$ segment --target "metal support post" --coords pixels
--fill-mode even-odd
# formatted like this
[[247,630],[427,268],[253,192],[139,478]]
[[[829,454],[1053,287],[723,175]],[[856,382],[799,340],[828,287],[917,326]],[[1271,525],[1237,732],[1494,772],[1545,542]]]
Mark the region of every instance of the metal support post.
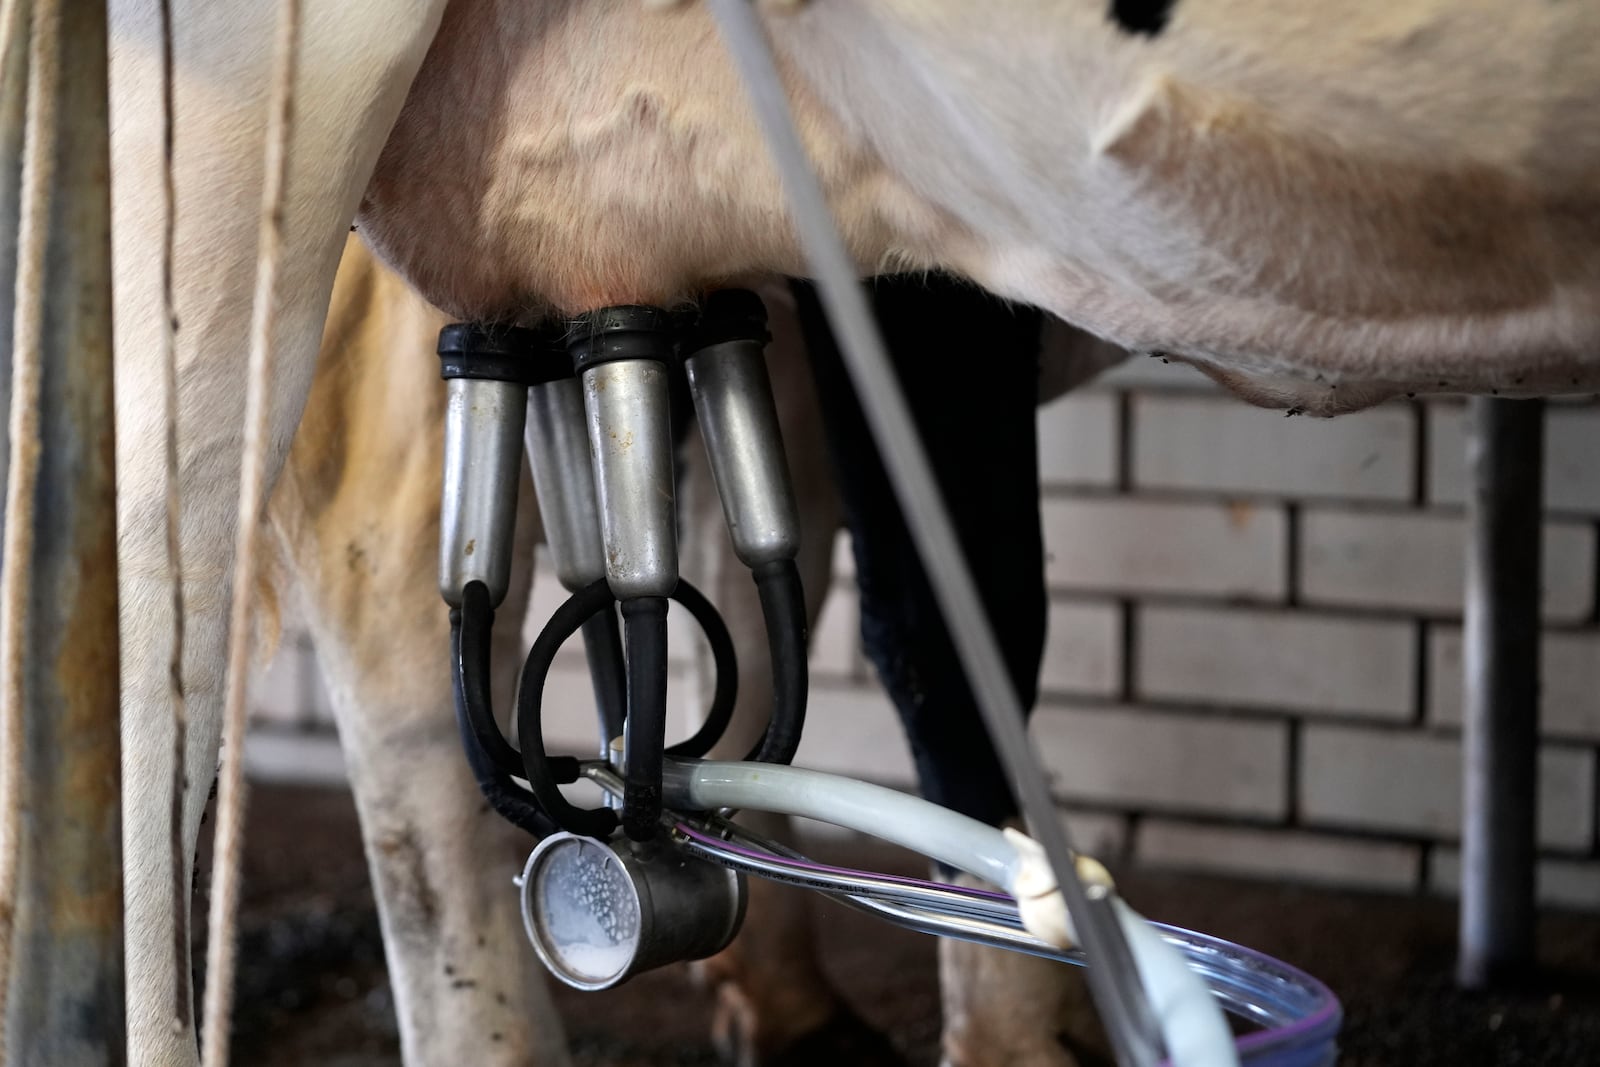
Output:
[[1457,978],[1462,986],[1477,987],[1530,968],[1534,960],[1535,876],[1543,455],[1543,401],[1477,398],[1470,401],[1468,455],[1471,483],[1464,648],[1462,881]]
[[[13,347],[37,338],[39,438],[37,481],[28,513],[6,518],[33,523],[31,552],[4,561],[6,585],[23,589],[21,704],[5,711],[21,717],[21,820],[6,1019],[6,1060],[13,1065],[117,1065],[125,1062],[117,592],[112,367],[106,3],[102,0],[58,0],[59,23],[46,35],[36,18],[31,90],[54,98],[53,121],[38,121],[28,140],[53,156],[53,174],[45,200],[42,306],[20,308],[18,319],[43,326],[6,339],[4,363],[13,365]],[[0,132],[10,135],[14,87],[9,54]]]

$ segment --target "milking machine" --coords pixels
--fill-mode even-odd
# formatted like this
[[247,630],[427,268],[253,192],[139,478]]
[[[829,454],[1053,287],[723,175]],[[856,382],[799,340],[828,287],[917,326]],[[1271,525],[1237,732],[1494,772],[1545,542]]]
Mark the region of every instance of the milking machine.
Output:
[[[893,790],[788,766],[799,744],[807,696],[805,604],[797,571],[798,521],[765,363],[766,310],[752,292],[714,292],[693,313],[634,306],[604,308],[545,330],[453,324],[440,332],[439,349],[447,393],[440,589],[451,610],[456,709],[462,742],[479,786],[493,809],[540,840],[515,880],[527,933],[540,960],[562,981],[581,990],[607,989],[646,969],[714,954],[730,942],[743,918],[747,874],[799,885],[910,928],[1084,965],[1081,926],[1040,844]],[[1148,923],[1121,901],[1100,864],[1075,855],[1072,873],[1119,938],[1136,1007],[1150,1015],[1166,1062],[1331,1064],[1340,1008],[1324,985],[1282,963],[1204,935]],[[715,606],[678,575],[671,394],[677,374],[687,386],[736,554],[756,584],[771,650],[774,702],[765,734],[743,762],[704,760],[730,722],[738,680],[732,642]],[[495,715],[490,692],[490,631],[510,580],[519,475],[526,450],[555,571],[569,595],[544,626],[523,663],[515,704],[515,745]],[[736,809],[766,810],[827,821],[899,844],[1001,887],[993,892],[820,865],[738,827],[728,817]],[[558,649],[581,631],[600,717],[597,759],[548,754],[541,734],[544,687]],[[710,644],[716,677],[711,703],[695,736],[668,746],[666,734],[668,602],[688,610]],[[561,790],[582,780],[600,786],[603,806],[579,808]],[[1255,1027],[1236,1041],[1222,1015],[1225,1009]]]

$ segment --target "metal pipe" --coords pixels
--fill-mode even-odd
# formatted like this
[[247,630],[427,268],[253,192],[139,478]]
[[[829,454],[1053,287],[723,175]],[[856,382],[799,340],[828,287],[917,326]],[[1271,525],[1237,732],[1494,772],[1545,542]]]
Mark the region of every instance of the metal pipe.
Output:
[[1476,398],[1469,402],[1468,466],[1471,472],[1464,648],[1462,884],[1457,979],[1462,986],[1479,987],[1530,968],[1534,954],[1536,818],[1543,457],[1543,401]]
[[54,151],[43,290],[39,404],[40,446],[33,543],[28,557],[7,560],[6,582],[27,584],[21,707],[7,710],[22,717],[22,821],[5,1053],[16,1064],[122,1064],[125,1058],[114,436],[112,369],[106,7],[102,0],[61,0],[54,84],[33,83],[56,99],[54,130],[39,132]]

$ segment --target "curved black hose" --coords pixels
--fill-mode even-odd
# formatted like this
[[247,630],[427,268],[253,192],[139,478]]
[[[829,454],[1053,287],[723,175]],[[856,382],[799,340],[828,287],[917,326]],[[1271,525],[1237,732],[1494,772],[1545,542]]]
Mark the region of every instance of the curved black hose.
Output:
[[766,731],[759,743],[747,758],[756,761],[786,764],[791,762],[798,748],[803,730],[808,696],[807,645],[807,621],[803,589],[794,559],[772,561],[757,566],[753,571],[768,637],[774,687],[773,712]]
[[667,670],[667,599],[659,597],[634,597],[621,603],[627,655],[627,727],[625,733],[623,823],[624,832],[635,841],[646,841],[654,838],[662,809],[662,780],[666,722]]
[[471,581],[463,588],[461,608],[451,611],[453,667],[455,674],[455,696],[478,750],[504,774],[521,774],[522,756],[505,738],[494,716],[490,682],[490,634],[494,618],[494,611],[486,585],[480,581]]
[[711,706],[699,730],[687,740],[667,749],[669,755],[690,758],[704,758],[720,739],[731,721],[737,697],[738,683],[737,655],[725,622],[707,598],[688,582],[680,579],[672,598],[693,616],[707,639],[715,666],[715,684]]
[[[495,811],[510,822],[537,838],[544,838],[559,828],[533,801],[529,794],[513,782],[490,756],[481,743],[470,705],[468,680],[473,673],[467,666],[467,658],[464,654],[464,619],[462,610],[451,610],[452,669],[454,678],[454,700],[456,720],[469,766],[484,798]],[[481,583],[472,583],[482,589]]]
[[626,703],[625,674],[621,632],[616,613],[608,608],[582,622],[582,631],[591,684],[596,698],[598,720],[602,738],[602,750],[623,732]]
[[[584,622],[602,610],[610,610],[613,599],[606,581],[601,579],[572,594],[555,612],[530,649],[523,668],[517,699],[517,721],[521,750],[521,763],[534,797],[551,818],[564,829],[574,833],[605,839],[617,825],[617,814],[608,808],[582,809],[569,803],[559,791],[556,771],[544,748],[541,716],[543,692],[550,668],[561,645],[581,628]],[[573,765],[572,781],[576,776],[576,761]]]
[[[574,593],[548,621],[524,664],[517,702],[518,731],[523,743],[521,752],[507,741],[494,717],[489,681],[490,637],[494,614],[485,584],[472,581],[463,591],[461,608],[451,611],[454,693],[458,723],[468,760],[486,800],[506,819],[540,837],[557,828],[598,837],[607,836],[618,822],[610,809],[581,809],[567,802],[557,786],[576,780],[578,761],[570,757],[549,757],[543,746],[542,693],[557,650],[581,627],[602,651],[601,666],[609,685],[617,686],[624,674],[618,633],[612,666],[603,657],[617,625],[609,586],[602,580]],[[717,742],[731,719],[737,692],[737,662],[728,628],[709,601],[689,583],[681,580],[672,597],[687,609],[706,633],[716,667],[714,697],[705,722],[693,737],[670,750],[675,755],[701,756]],[[658,693],[660,732],[664,733],[666,644],[663,601],[659,601],[662,622],[639,631],[640,648],[630,650],[629,662],[660,677],[648,684],[643,674],[628,692]],[[641,833],[647,816],[652,834],[660,805],[659,793],[661,736],[648,749],[654,752],[654,801],[644,783],[653,759],[648,751],[630,752],[628,766],[644,765],[635,783],[632,809],[641,813],[634,830]],[[596,687],[604,727],[608,727],[604,690],[597,674]],[[513,776],[526,776],[532,793],[511,780]],[[643,708],[646,724],[655,713]]]

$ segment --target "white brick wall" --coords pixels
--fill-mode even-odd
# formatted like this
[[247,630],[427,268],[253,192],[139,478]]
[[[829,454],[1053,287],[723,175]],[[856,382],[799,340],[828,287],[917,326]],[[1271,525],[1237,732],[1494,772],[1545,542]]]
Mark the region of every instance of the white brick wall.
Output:
[[1130,707],[1101,708],[1046,705],[1034,714],[1031,732],[1057,795],[1067,800],[1157,810],[1173,810],[1279,819],[1287,810],[1287,724],[1158,712]]
[[1080,392],[1066,394],[1039,410],[1038,427],[1040,478],[1045,484],[1079,486],[1113,486],[1117,477],[1117,398],[1112,394]]
[[[1464,470],[1460,403],[1396,404],[1340,420],[1286,419],[1230,400],[1190,368],[1137,358],[1039,412],[1050,625],[1033,736],[1080,845],[1154,866],[1406,892],[1452,892],[1458,881],[1460,661]],[[1539,826],[1541,899],[1554,906],[1600,909],[1596,792],[1600,721],[1600,621],[1596,621],[1596,527],[1600,522],[1600,405],[1563,403],[1549,407],[1544,585],[1545,637]],[[897,719],[860,652],[850,544],[842,534],[835,547],[835,593],[814,634],[812,706],[801,762],[908,788],[914,775]],[[252,772],[267,776],[333,777],[339,760],[327,737],[330,716],[307,644],[291,634],[278,661],[255,689],[261,738],[251,746]],[[551,744],[586,751],[594,712],[580,653],[570,653],[552,674]],[[673,705],[681,727],[704,699],[687,658],[688,638],[674,625]],[[559,593],[546,581],[537,596],[547,615]],[[302,752],[308,728],[323,739]]]
[[1262,877],[1372,889],[1405,890],[1416,886],[1423,848],[1414,844],[1377,841],[1306,832],[1205,824],[1148,818],[1140,821],[1135,836],[1135,858],[1150,866],[1217,874],[1245,873]]
[[[1411,511],[1350,510],[1308,507],[1301,516],[1302,556],[1300,595],[1308,603],[1392,610],[1425,615],[1460,615],[1463,598],[1465,519],[1458,514]],[[1595,533],[1588,524],[1563,522],[1547,524],[1543,539],[1543,612],[1551,621],[1582,621],[1593,611],[1595,572]]]
[[1114,603],[1088,601],[1055,601],[1049,607],[1047,639],[1040,676],[1041,692],[1081,695],[1115,696],[1122,682],[1122,610]]
[[1229,397],[1150,395],[1133,399],[1132,476],[1140,489],[1197,491],[1215,496],[1218,492],[1405,501],[1412,495],[1415,469],[1413,412],[1409,406],[1386,406],[1338,420],[1294,420],[1276,411],[1245,407]]
[[1055,590],[1179,594],[1266,599],[1280,599],[1286,591],[1287,522],[1281,508],[1250,503],[1177,503],[1118,497],[1047,499],[1042,506],[1047,582]]
[[[1456,738],[1388,730],[1309,725],[1303,730],[1299,809],[1306,823],[1404,833],[1451,840],[1459,835],[1461,799],[1460,744]],[[1538,834],[1541,845],[1568,850],[1588,850],[1593,838],[1595,760],[1591,750],[1565,747],[1544,747],[1539,756]]]
[[1145,606],[1136,613],[1137,650],[1136,691],[1139,698],[1325,713],[1402,721],[1411,715],[1415,689],[1415,629],[1409,622],[1274,611],[1256,611],[1194,606]]

